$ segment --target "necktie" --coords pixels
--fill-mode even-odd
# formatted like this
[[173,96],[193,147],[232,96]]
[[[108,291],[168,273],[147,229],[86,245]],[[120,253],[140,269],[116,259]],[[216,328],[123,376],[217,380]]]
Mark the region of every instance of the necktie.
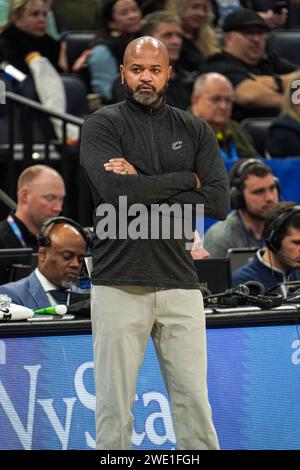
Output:
[[48,291],[57,303],[58,304],[60,304],[67,305],[68,297],[68,291],[60,289],[56,289]]

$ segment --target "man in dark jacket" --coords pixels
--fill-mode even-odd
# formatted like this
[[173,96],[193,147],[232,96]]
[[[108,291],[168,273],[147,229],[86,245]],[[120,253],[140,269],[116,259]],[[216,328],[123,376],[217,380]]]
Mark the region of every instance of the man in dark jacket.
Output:
[[224,48],[222,52],[209,57],[206,72],[217,72],[226,76],[231,82],[235,90],[235,105],[233,109],[233,118],[239,121],[248,117],[271,116],[276,116],[279,112],[284,90],[295,77],[298,66],[278,56],[274,53],[266,54],[266,34],[269,28],[256,12],[248,9],[242,9],[226,16],[223,25]]
[[[143,18],[141,35],[151,36],[161,41],[167,48],[172,69],[166,92],[166,101],[169,105],[177,107],[181,109],[187,110],[190,104],[190,100],[195,74],[187,71],[180,66],[179,61],[182,49],[182,39],[181,20],[176,14],[168,11],[156,11],[147,15]],[[114,85],[114,96],[113,101],[117,102],[124,99],[124,90],[118,78]]]
[[65,193],[65,187],[63,179],[59,173],[54,169],[45,165],[33,165],[26,168],[19,176],[17,186],[17,207],[15,213],[11,213],[6,219],[0,222],[0,248],[23,248],[27,247],[31,248],[36,252],[38,248],[38,233],[43,223],[50,218],[58,216],[61,212]]
[[151,37],[142,37],[130,43],[125,52],[121,75],[127,97],[124,102],[102,108],[87,119],[83,127],[81,155],[81,162],[89,182],[96,208],[94,226],[96,235],[93,242],[92,305],[96,395],[96,448],[101,449],[130,449],[133,426],[131,410],[134,404],[136,380],[150,333],[155,343],[171,400],[177,447],[183,449],[218,449],[218,442],[207,397],[206,370],[205,319],[199,283],[187,245],[186,233],[180,232],[178,225],[190,226],[189,217],[181,212],[204,203],[205,214],[225,219],[228,207],[228,178],[214,134],[204,122],[183,111],[165,104],[164,94],[171,71],[166,47],[159,41]]

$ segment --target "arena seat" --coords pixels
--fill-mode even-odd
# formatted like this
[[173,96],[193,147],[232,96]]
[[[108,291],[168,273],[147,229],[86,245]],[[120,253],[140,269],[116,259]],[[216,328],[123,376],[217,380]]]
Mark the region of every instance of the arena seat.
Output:
[[299,52],[300,44],[300,29],[295,29],[293,30],[276,30],[270,33],[267,40],[267,46],[269,51],[273,51],[282,57],[300,66],[300,56]]
[[259,153],[259,155],[265,158],[270,158],[266,153],[266,149],[265,147],[268,130],[272,123],[275,118],[267,117],[265,118],[249,118],[245,119],[240,123],[243,129],[245,129],[251,137],[253,141],[255,147]]

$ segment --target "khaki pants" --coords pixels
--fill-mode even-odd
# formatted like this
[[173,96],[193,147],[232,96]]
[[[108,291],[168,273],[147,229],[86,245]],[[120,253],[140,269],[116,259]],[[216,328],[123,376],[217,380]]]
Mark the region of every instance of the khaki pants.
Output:
[[92,286],[92,325],[94,345],[94,368],[96,392],[96,448],[109,450],[118,449],[130,449],[133,426],[133,417],[131,411],[134,405],[137,378],[149,337],[151,334],[155,345],[161,369],[170,398],[177,445],[177,449],[219,449],[218,441],[211,417],[211,409],[208,401],[206,372],[207,371],[205,320],[202,296],[200,290],[165,289],[136,286]]

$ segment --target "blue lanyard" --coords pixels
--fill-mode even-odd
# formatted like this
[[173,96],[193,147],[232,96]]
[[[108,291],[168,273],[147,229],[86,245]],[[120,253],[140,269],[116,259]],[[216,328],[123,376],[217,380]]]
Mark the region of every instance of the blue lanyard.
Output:
[[227,153],[220,145],[220,151],[221,155],[224,160],[229,159],[233,161],[240,159],[236,148],[232,143],[233,142],[228,142],[229,153]]
[[10,214],[7,218],[7,221],[10,227],[14,233],[16,237],[20,242],[22,246],[22,247],[26,247],[26,243],[25,243],[23,235],[19,227],[14,219]]

